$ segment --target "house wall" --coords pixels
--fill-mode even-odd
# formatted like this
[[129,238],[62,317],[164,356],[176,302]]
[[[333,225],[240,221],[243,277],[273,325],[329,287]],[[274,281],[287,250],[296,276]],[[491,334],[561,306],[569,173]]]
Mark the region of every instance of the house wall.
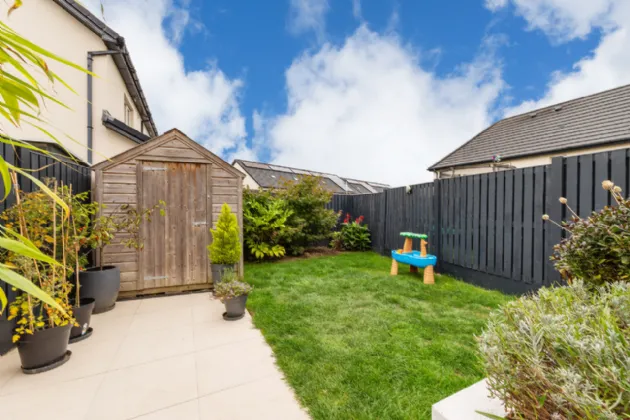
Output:
[[260,188],[259,184],[253,179],[241,165],[237,162],[233,166],[243,173],[246,176],[243,180],[243,187],[247,187],[251,189],[252,190],[256,190]]
[[[222,204],[226,202],[230,205],[232,212],[236,214],[241,228],[241,244],[242,240],[242,183],[239,176],[226,170],[215,160],[201,154],[182,140],[179,134],[170,132],[152,140],[148,143],[137,147],[145,148],[140,154],[128,157],[123,155],[115,159],[103,169],[96,167],[96,180],[93,199],[105,205],[104,214],[112,214],[124,203],[136,208],[138,201],[138,178],[139,166],[144,161],[195,163],[206,163],[211,165],[208,189],[211,195],[211,208],[212,226],[216,227]],[[126,235],[118,235],[116,239],[104,249],[104,263],[117,266],[121,269],[121,296],[132,296],[145,293],[157,293],[164,290],[144,290],[140,270],[140,251],[126,247],[121,243],[126,239]],[[204,286],[192,285],[192,287],[183,286],[175,290],[187,290]],[[240,272],[243,273],[243,262],[241,258]],[[166,203],[168,212],[169,203]]]
[[[108,49],[100,38],[51,0],[32,0],[26,2],[5,21],[10,27],[25,38],[65,59],[87,68],[87,51],[99,51]],[[69,110],[48,100],[42,108],[42,117],[50,122],[50,130],[64,145],[72,153],[83,160],[87,160],[87,75],[81,71],[73,69],[49,59],[47,63],[52,70],[78,93],[71,92],[58,82],[52,85],[42,72],[36,72],[37,78],[49,93],[72,109]],[[125,94],[129,97],[124,81],[110,56],[94,57],[94,72],[98,77],[93,77],[93,164],[133,147],[136,143],[104,127],[101,121],[102,111],[107,110],[115,118],[124,121],[124,112]],[[11,127],[7,124],[3,124],[8,134],[21,140],[42,141],[49,142],[53,141],[37,129],[24,125],[20,128]],[[133,128],[141,130],[141,120],[133,101],[129,100],[133,110]],[[11,2],[0,2],[0,15],[5,16]],[[76,142],[66,138],[71,136]]]
[[[549,165],[554,157],[568,157],[586,154],[623,149],[630,147],[630,141],[611,145],[607,145],[598,147],[577,149],[571,151],[537,156],[514,159],[503,159],[500,164],[507,164],[511,165],[515,168],[524,168],[545,165]],[[453,176],[465,176],[493,172],[493,168],[488,164],[482,164],[480,165],[474,165],[458,167],[454,170],[441,170],[434,173],[436,178],[449,178]],[[504,170],[500,168],[497,170]]]

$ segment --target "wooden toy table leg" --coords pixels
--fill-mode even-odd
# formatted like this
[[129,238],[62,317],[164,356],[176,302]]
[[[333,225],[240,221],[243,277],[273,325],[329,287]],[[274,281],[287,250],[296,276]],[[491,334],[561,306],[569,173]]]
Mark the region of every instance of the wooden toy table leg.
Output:
[[426,266],[424,270],[424,278],[423,280],[424,284],[434,284],[434,267],[432,266]]
[[418,267],[410,265],[410,273],[418,273]]
[[412,238],[407,237],[405,240],[403,250],[404,253],[407,253],[412,251]]
[[394,259],[392,259],[392,264],[390,272],[390,275],[397,275],[398,273],[398,262]]

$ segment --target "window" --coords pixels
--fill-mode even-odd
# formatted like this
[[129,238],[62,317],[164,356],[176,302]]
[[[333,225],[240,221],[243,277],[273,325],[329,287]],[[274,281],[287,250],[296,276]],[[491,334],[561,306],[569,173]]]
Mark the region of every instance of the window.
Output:
[[124,120],[125,124],[131,127],[133,127],[133,108],[126,95],[125,94],[124,101]]

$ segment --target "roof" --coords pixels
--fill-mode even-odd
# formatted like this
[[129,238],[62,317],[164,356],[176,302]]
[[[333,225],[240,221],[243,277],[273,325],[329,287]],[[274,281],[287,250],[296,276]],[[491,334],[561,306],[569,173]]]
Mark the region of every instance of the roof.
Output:
[[296,181],[302,176],[317,176],[322,178],[322,185],[328,190],[337,194],[362,194],[377,193],[391,187],[386,184],[370,182],[347,178],[332,174],[271,164],[241,160],[238,159],[233,161],[233,165],[238,163],[252,178],[261,188],[283,188],[286,181]]
[[529,156],[589,147],[630,140],[630,84],[613,89],[550,106],[500,120],[430,167],[429,171],[478,163],[491,162],[494,155],[500,155],[502,159]]
[[[149,152],[166,143],[174,141],[179,141],[185,146],[195,151],[203,157],[212,162],[213,170],[216,164],[216,166],[239,178],[245,178],[243,173],[201,145],[190,138],[180,130],[176,129],[172,129],[156,137],[152,138],[147,141],[99,163],[92,166],[93,170],[104,170],[135,158]],[[178,156],[173,156],[168,161],[178,162]],[[186,161],[185,155],[181,160]]]
[[121,54],[114,54],[111,56],[122,77],[128,91],[151,137],[157,136],[157,129],[151,114],[148,103],[145,97],[136,71],[126,46],[124,38],[109,27],[76,1],[72,0],[54,0],[56,3],[85,26],[101,38],[109,50],[121,51]]
[[114,118],[110,113],[104,110],[103,112],[102,119],[103,125],[107,128],[139,144],[143,143],[150,139],[151,137],[139,131],[119,120]]

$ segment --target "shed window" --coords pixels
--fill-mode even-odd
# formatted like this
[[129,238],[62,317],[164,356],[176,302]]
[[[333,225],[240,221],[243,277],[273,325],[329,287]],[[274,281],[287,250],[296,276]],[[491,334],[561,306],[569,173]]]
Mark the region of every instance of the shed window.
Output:
[[125,94],[124,101],[124,120],[125,124],[131,127],[133,127],[133,114],[134,112],[130,102],[126,95]]

